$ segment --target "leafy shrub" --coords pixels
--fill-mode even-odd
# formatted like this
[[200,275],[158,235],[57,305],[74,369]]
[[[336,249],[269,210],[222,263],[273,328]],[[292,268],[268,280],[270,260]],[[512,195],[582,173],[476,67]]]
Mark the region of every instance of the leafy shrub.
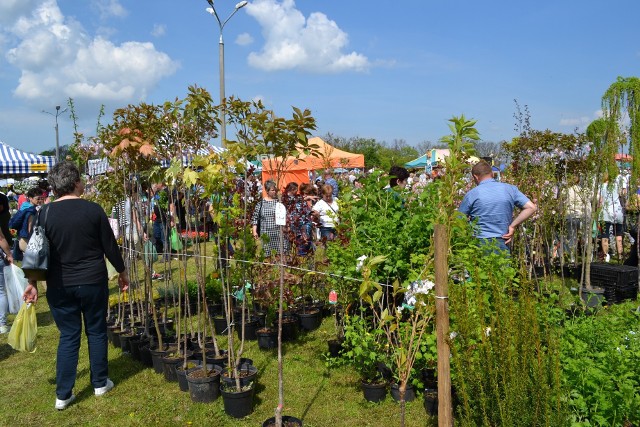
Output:
[[592,316],[580,316],[566,322],[561,343],[562,381],[566,390],[572,425],[577,426],[639,425],[640,421],[640,333],[638,329],[639,314],[630,308],[631,304],[622,304],[601,310]]

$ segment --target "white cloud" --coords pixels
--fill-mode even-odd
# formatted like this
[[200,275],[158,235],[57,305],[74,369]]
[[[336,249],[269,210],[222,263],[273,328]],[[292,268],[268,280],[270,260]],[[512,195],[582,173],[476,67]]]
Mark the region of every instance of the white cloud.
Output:
[[126,9],[120,4],[118,0],[106,0],[108,1],[100,0],[94,1],[93,4],[98,9],[100,13],[101,19],[106,19],[112,17],[125,17],[128,13]]
[[251,44],[254,40],[252,36],[247,33],[243,33],[238,35],[235,41],[236,44],[243,46]]
[[348,35],[323,13],[317,12],[311,13],[307,19],[296,7],[294,0],[256,0],[246,6],[247,13],[256,19],[262,28],[265,44],[260,52],[251,52],[248,61],[251,66],[270,71],[288,69],[298,69],[322,73],[349,71],[365,71],[371,66],[366,56],[355,52],[345,53],[344,50],[348,44]]
[[[5,57],[10,63],[21,70],[21,76],[14,93],[18,97],[39,102],[72,97],[80,102],[89,101],[124,103],[142,100],[151,89],[163,78],[174,73],[178,65],[167,54],[157,51],[152,43],[131,41],[116,45],[103,36],[90,37],[76,21],[66,18],[59,9],[55,0],[44,0],[28,15],[22,15],[8,30],[16,41]],[[117,0],[107,3],[114,13],[119,13]]]
[[166,31],[166,26],[161,24],[154,24],[151,34],[152,35],[155,37],[160,37],[165,35]]
[[559,124],[562,126],[565,126],[578,127],[587,125],[593,120],[585,116],[582,117],[576,118],[565,118],[561,119]]
[[21,16],[28,14],[41,0],[2,0],[0,3],[0,25],[7,25],[13,23]]

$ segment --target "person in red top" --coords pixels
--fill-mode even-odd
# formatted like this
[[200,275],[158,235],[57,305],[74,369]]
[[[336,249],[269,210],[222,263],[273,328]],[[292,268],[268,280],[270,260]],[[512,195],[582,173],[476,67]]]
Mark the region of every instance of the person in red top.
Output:
[[20,210],[21,205],[28,200],[28,198],[24,192],[23,193],[19,195],[17,203],[18,210]]

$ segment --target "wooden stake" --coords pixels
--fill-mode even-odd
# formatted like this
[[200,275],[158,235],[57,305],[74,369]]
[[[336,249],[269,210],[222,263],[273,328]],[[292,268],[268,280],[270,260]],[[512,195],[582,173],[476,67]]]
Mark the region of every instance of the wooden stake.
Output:
[[448,342],[449,326],[448,297],[448,233],[445,225],[436,223],[434,236],[435,254],[435,276],[437,344],[438,394],[438,427],[453,427],[453,416],[451,396],[450,357],[450,350]]

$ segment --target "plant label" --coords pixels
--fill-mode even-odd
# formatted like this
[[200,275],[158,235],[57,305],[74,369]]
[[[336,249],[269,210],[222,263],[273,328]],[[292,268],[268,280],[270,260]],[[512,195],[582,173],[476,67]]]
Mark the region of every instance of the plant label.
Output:
[[286,208],[283,203],[278,203],[276,204],[275,213],[275,219],[276,225],[282,226],[286,225]]
[[329,303],[332,304],[337,304],[337,298],[338,300],[337,293],[335,290],[331,290],[329,294]]

